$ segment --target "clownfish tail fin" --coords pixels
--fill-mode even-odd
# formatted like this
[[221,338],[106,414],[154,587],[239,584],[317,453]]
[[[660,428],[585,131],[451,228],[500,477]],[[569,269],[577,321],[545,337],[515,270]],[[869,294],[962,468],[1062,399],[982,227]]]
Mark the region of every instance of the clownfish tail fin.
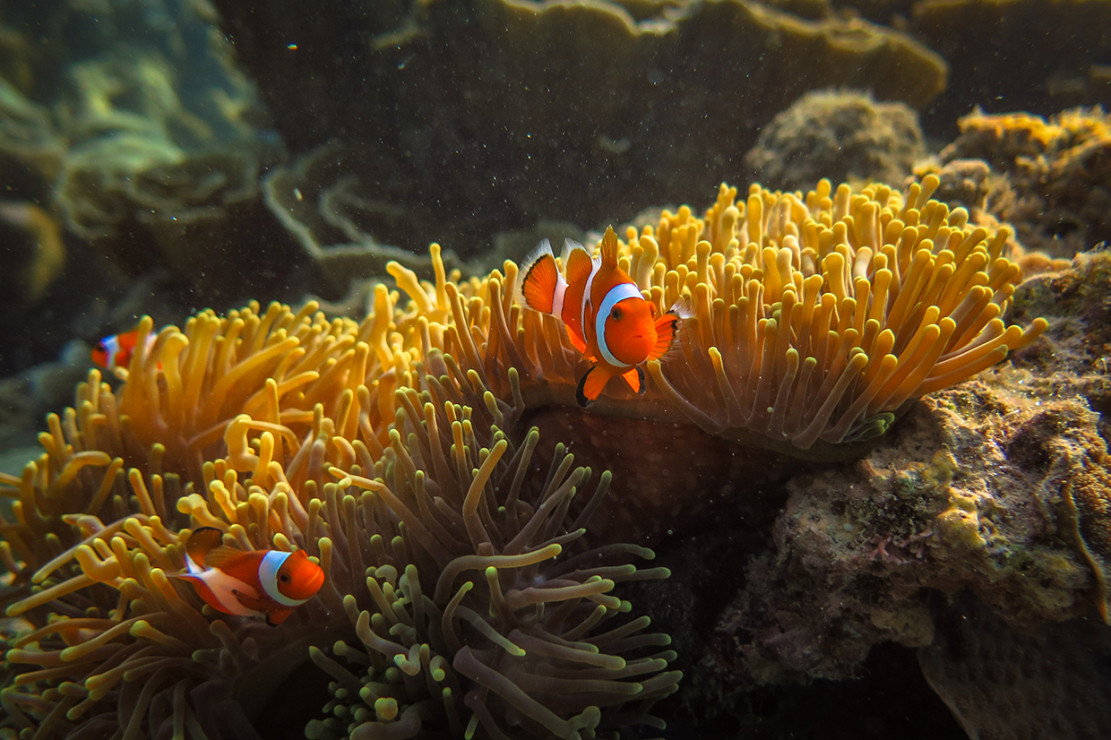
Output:
[[558,270],[549,242],[546,238],[529,255],[523,263],[519,275],[517,290],[518,302],[543,313],[552,313],[556,292],[563,279]]
[[694,309],[689,295],[684,294],[677,300],[673,303],[668,312],[675,315],[680,319],[689,319],[694,317]]

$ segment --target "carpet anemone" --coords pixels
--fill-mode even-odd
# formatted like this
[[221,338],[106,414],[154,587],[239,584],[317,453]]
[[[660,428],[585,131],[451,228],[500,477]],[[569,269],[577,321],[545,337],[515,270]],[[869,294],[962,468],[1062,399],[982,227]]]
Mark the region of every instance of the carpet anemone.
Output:
[[[429,321],[384,308],[361,323],[327,320],[310,305],[297,312],[275,304],[262,314],[255,305],[221,319],[205,311],[179,330],[170,326],[134,358],[118,391],[93,371],[78,391],[75,407],[49,419],[41,456],[18,476],[0,480],[13,502],[12,521],[1,521],[0,557],[13,576],[1,598],[25,628],[6,638],[5,687],[0,692],[6,725],[40,737],[250,737],[267,735],[266,717],[278,706],[300,705],[297,715],[314,736],[391,737],[593,737],[639,722],[658,725],[647,710],[678,685],[666,636],[650,632],[612,590],[623,581],[667,577],[665,568],[636,569],[631,560],[652,556],[644,547],[584,543],[585,524],[608,488],[609,475],[580,497],[591,475],[557,444],[542,465],[534,453],[543,446],[535,430],[509,436],[517,414],[483,387],[479,373],[428,343]],[[323,590],[278,627],[212,612],[176,574],[184,569],[183,536],[199,525],[221,528],[226,543],[246,549],[305,549],[328,574]],[[453,328],[436,328],[437,339],[451,345]]]

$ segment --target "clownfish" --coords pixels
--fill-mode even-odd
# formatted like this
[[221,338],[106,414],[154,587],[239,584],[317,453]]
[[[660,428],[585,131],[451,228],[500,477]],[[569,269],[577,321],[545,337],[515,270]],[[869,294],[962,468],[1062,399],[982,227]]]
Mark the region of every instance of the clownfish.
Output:
[[[138,345],[139,329],[134,329],[130,331],[109,336],[99,340],[96,346],[91,351],[91,359],[98,366],[107,370],[114,371],[121,369],[126,370],[129,366]],[[149,350],[156,338],[154,334],[149,334],[147,340],[147,349]]]
[[664,356],[677,340],[679,318],[685,318],[678,304],[661,316],[657,316],[656,305],[645,299],[633,280],[617,264],[617,238],[611,226],[602,238],[600,258],[595,258],[580,244],[567,240],[563,257],[564,273],[560,273],[549,243],[545,239],[523,264],[518,285],[519,301],[529,308],[558,318],[564,323],[571,342],[586,358],[596,363],[577,381],[576,398],[580,405],[587,406],[597,398],[612,377],[620,375],[637,394],[644,391],[643,363]]
[[321,567],[309,559],[303,550],[292,552],[265,550],[242,551],[222,544],[222,531],[212,527],[200,527],[191,534],[185,545],[187,572],[176,576],[190,582],[203,600],[215,609],[226,614],[264,618],[272,625],[281,624],[299,606],[314,596],[323,584],[325,576]]

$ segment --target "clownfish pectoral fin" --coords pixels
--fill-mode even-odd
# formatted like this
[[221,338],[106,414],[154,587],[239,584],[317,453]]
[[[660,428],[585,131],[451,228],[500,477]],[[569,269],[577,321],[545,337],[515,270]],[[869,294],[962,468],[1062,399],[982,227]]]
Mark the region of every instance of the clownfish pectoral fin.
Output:
[[676,313],[669,311],[658,318],[655,323],[657,338],[656,343],[648,355],[649,360],[663,358],[678,346],[678,324],[680,317]]
[[273,609],[266,613],[266,620],[269,625],[276,626],[282,623],[291,615],[293,610],[289,608]]
[[576,399],[580,406],[587,407],[598,397],[612,376],[611,372],[596,365],[591,368],[580,378],[576,390]]
[[643,368],[637,366],[622,375],[623,378],[628,384],[635,394],[642,395],[645,389],[645,380]]
[[562,281],[549,242],[545,239],[526,259],[519,274],[519,300],[531,309],[550,314],[553,313],[554,303]]

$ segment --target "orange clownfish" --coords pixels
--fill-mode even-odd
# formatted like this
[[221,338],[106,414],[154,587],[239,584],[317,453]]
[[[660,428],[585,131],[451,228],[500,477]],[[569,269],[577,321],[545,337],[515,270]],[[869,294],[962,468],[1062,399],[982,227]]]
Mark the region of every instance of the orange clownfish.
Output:
[[[94,363],[100,367],[112,371],[128,368],[138,345],[139,329],[134,329],[130,331],[106,337],[100,340],[91,352],[91,357]],[[149,334],[147,341],[147,350],[153,344],[156,338],[154,334]]]
[[187,572],[176,576],[190,582],[204,601],[218,611],[233,615],[263,617],[272,625],[280,624],[299,606],[314,596],[323,584],[325,576],[320,566],[310,560],[302,549],[291,553],[277,550],[242,551],[222,544],[222,531],[212,527],[201,527],[194,531],[185,543]]
[[579,380],[575,397],[581,406],[587,406],[598,397],[611,377],[621,375],[636,394],[642,393],[644,385],[642,363],[665,356],[676,340],[679,319],[683,317],[678,305],[659,317],[654,303],[645,299],[634,281],[617,264],[617,238],[611,226],[602,238],[600,258],[593,258],[583,245],[567,240],[563,255],[564,274],[560,273],[549,243],[545,239],[526,260],[520,272],[519,297],[527,307],[559,318],[565,325],[572,344],[595,364]]

